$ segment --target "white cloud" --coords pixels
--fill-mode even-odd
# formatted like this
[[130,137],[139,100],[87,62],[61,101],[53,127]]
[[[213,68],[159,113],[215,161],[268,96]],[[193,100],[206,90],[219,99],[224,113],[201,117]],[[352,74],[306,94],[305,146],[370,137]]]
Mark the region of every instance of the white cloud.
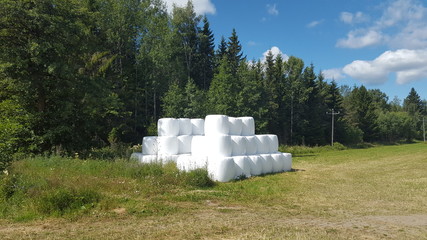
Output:
[[333,69],[331,69],[323,70],[322,73],[325,78],[325,79],[329,79],[340,80],[346,77],[344,75],[342,69],[336,68]]
[[336,46],[346,48],[362,48],[368,46],[376,45],[382,43],[384,39],[384,36],[380,33],[374,30],[369,30],[360,29],[352,31],[351,31],[347,34],[347,38],[345,39],[339,39],[336,45]]
[[390,74],[396,73],[396,82],[399,84],[404,84],[427,78],[427,49],[414,50],[406,49],[401,49],[394,51],[386,51],[374,60],[370,61],[356,60],[342,68],[344,73],[366,84],[372,85],[384,83],[388,80]]
[[[195,12],[197,15],[214,14],[216,13],[216,9],[214,4],[209,0],[195,0],[191,2],[193,3]],[[174,4],[179,7],[185,7],[188,1],[189,0],[162,0],[165,2],[168,13],[172,13],[173,6]]]
[[361,12],[352,13],[348,12],[341,12],[340,16],[340,20],[345,23],[349,24],[353,24],[365,22],[369,20],[369,18],[368,16]]
[[[361,48],[381,44],[397,49],[418,49],[427,47],[427,8],[419,0],[395,0],[384,6],[380,17],[370,23],[372,24],[367,27],[354,29],[349,32],[346,37],[338,40],[336,45],[339,47],[350,48]],[[340,18],[344,23],[353,24],[364,22],[369,20],[361,11],[356,13],[342,12]]]
[[312,28],[317,26],[324,22],[323,18],[322,20],[313,21],[308,24],[307,25],[308,28]]
[[289,56],[283,53],[277,46],[274,46],[272,47],[268,50],[263,53],[263,56],[261,60],[263,62],[265,62],[266,58],[267,54],[268,56],[269,51],[271,51],[273,55],[273,58],[275,58],[278,56],[276,55],[281,55],[283,60],[286,61],[289,59]]
[[266,5],[268,14],[275,16],[279,15],[279,10],[278,12],[277,5],[275,4],[268,4]]

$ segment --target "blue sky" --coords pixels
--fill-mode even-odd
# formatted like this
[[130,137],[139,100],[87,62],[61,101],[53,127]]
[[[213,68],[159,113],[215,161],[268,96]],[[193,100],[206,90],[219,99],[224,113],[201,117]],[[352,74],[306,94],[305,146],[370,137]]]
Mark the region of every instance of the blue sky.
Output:
[[[339,85],[359,86],[362,84],[371,89],[377,88],[386,93],[391,101],[397,95],[402,101],[408,94],[412,86],[415,88],[422,99],[427,99],[427,2],[423,0],[307,0],[280,1],[248,0],[192,0],[197,14],[207,14],[217,44],[223,35],[227,39],[231,34],[232,29],[235,28],[248,60],[257,59],[262,59],[269,49],[276,54],[281,54],[285,56],[295,56],[303,59],[306,65],[313,63],[318,73],[321,69],[328,80],[335,79]],[[173,3],[183,6],[188,0],[164,0],[170,10]]]

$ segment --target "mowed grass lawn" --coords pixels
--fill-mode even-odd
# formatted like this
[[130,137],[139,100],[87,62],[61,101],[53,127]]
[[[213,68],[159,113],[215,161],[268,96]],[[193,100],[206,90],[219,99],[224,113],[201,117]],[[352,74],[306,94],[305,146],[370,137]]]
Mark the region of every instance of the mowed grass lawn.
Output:
[[[108,169],[102,169],[103,176],[95,176],[89,171],[77,170],[69,178],[77,178],[70,182],[97,188],[104,198],[94,207],[78,215],[49,216],[40,218],[35,217],[25,220],[5,217],[0,222],[0,239],[214,239],[427,239],[427,144],[423,143],[409,144],[337,151],[330,151],[293,157],[293,167],[295,171],[251,178],[240,181],[225,183],[219,183],[212,187],[204,188],[178,186],[165,188],[156,186],[168,183],[152,181],[146,185],[147,178],[137,179],[131,177],[108,174]],[[60,175],[66,180],[65,172]]]

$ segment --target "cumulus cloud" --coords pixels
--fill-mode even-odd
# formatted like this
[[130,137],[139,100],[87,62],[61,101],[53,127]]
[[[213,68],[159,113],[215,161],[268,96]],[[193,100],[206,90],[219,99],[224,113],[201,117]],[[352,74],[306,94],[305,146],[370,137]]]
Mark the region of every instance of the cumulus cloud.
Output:
[[278,12],[277,5],[275,4],[267,4],[266,6],[268,14],[275,16],[279,15],[279,10]]
[[[215,14],[216,13],[216,9],[214,4],[209,0],[195,0],[197,1],[192,1],[192,2],[194,6],[195,13],[199,15],[211,14]],[[174,4],[179,7],[185,7],[188,1],[189,0],[162,0],[165,2],[167,10],[170,14],[172,12],[173,6]]]
[[379,32],[378,32],[374,30],[369,30],[359,29],[357,30],[351,31],[347,34],[347,38],[343,39],[339,39],[336,45],[336,46],[346,48],[362,48],[368,46],[376,45],[382,43],[385,37]]
[[425,78],[427,78],[427,49],[414,50],[406,49],[400,49],[395,51],[386,51],[374,60],[370,61],[357,60],[347,65],[343,68],[343,72],[351,77],[369,85],[375,85],[383,83],[387,81],[390,74],[396,73],[396,82],[399,84],[404,84]]
[[342,69],[338,68],[333,68],[335,69],[331,69],[323,70],[322,73],[325,79],[329,79],[340,80],[346,77],[344,75]]
[[353,24],[365,22],[369,20],[369,17],[360,11],[355,13],[345,12],[341,12],[340,16],[340,20],[345,23],[348,24]]
[[[362,28],[357,28],[350,31],[345,38],[339,39],[336,44],[338,47],[351,48],[361,48],[381,44],[397,49],[405,48],[406,49],[417,49],[427,47],[427,8],[419,0],[394,0],[384,7],[380,17],[370,22],[370,26]],[[369,18],[361,12],[356,13],[342,12],[340,16],[340,20],[348,24],[355,24],[363,22],[367,22]]]
[[321,24],[321,22],[322,24],[324,20],[322,19],[323,20],[319,20],[313,21],[308,24],[307,25],[308,28],[312,28],[317,26]]
[[289,58],[289,56],[283,53],[277,46],[274,46],[272,47],[268,50],[263,53],[263,56],[261,60],[263,62],[267,61],[266,60],[266,56],[268,55],[269,51],[271,51],[273,55],[273,58],[275,58],[279,55],[281,55],[284,61],[287,61]]

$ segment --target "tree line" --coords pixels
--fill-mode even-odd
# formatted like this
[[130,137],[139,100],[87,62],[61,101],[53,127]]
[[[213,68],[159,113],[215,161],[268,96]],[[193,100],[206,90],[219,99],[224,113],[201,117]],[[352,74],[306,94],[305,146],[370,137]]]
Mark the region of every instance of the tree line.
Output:
[[258,133],[276,133],[283,144],[325,145],[331,141],[331,116],[325,113],[332,110],[339,112],[335,117],[335,139],[345,145],[359,142],[412,140],[421,138],[422,118],[426,113],[426,100],[422,101],[414,88],[401,104],[399,99],[389,100],[387,95],[379,90],[369,90],[362,86],[358,87],[338,86],[335,81],[326,81],[321,71],[316,74],[314,64],[306,65],[301,58],[292,56],[287,59],[269,52],[264,61],[247,60],[235,29],[230,29],[230,36],[221,38],[219,45],[215,47],[215,39],[206,16],[197,16],[191,1],[184,7],[175,7],[169,15],[161,0],[0,0],[0,45],[0,158],[5,159],[15,152],[61,152],[70,154],[122,143],[139,143],[144,135],[155,134],[157,120],[161,117],[203,117],[208,114],[224,114],[232,116],[254,116]]

